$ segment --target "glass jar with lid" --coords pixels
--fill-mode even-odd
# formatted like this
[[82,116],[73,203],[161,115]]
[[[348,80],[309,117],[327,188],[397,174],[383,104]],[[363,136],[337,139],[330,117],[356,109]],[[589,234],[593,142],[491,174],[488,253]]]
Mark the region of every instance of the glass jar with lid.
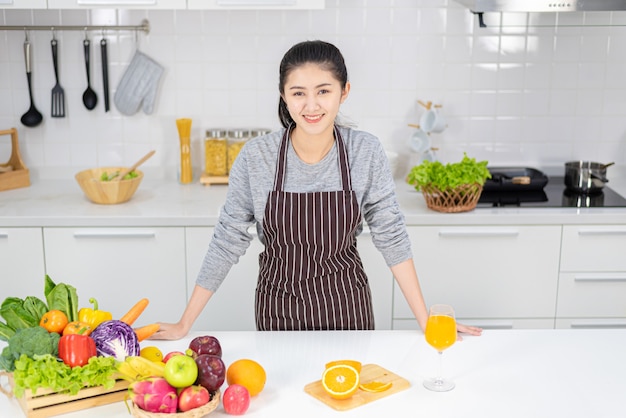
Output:
[[205,173],[210,176],[226,176],[228,173],[228,156],[227,152],[228,146],[227,131],[222,129],[211,129],[206,131],[205,143]]
[[250,130],[250,139],[260,136],[266,135],[267,134],[271,132],[271,129],[267,128],[254,128]]
[[250,137],[250,131],[247,129],[235,129],[228,132],[228,149],[227,153],[228,159],[228,171],[230,171],[235,160],[241,149],[245,143]]

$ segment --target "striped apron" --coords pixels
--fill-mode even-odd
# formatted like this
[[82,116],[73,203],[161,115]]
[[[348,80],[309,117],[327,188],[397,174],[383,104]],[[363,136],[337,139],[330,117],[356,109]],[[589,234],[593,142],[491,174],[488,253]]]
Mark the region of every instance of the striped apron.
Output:
[[352,190],[347,152],[341,135],[336,127],[334,131],[337,146],[342,190],[328,192],[294,193],[283,191],[286,173],[287,152],[291,129],[286,130],[280,146],[275,177],[274,189],[269,193],[264,215],[263,228],[265,239],[265,248],[259,257],[260,268],[255,300],[256,324],[258,330],[351,330],[374,329],[374,322],[370,289],[356,246],[356,231],[361,221],[361,212],[355,194]]

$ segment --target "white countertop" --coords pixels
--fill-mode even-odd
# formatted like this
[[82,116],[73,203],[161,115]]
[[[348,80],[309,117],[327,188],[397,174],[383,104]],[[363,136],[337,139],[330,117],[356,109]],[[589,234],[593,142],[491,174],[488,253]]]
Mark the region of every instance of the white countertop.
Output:
[[[227,193],[227,185],[204,186],[198,182],[188,185],[182,185],[172,179],[158,179],[147,172],[144,180],[131,200],[125,203],[116,205],[96,205],[87,200],[71,175],[64,179],[42,180],[31,174],[31,187],[0,191],[0,227],[95,226],[214,226]],[[460,213],[441,213],[428,209],[422,196],[411,186],[398,179],[397,192],[399,201],[406,218],[407,225],[489,225],[588,224],[603,224],[626,223],[626,208],[530,208],[526,207],[478,208],[472,211]],[[618,167],[611,167],[609,187],[626,197],[626,172]]]
[[[240,358],[251,358],[260,362],[266,370],[268,378],[264,391],[252,400],[247,417],[369,417],[424,417],[539,418],[548,417],[589,418],[615,418],[625,416],[623,400],[626,391],[626,357],[623,348],[626,344],[626,330],[485,330],[482,337],[467,337],[443,353],[444,375],[455,380],[456,388],[446,393],[433,393],[423,387],[423,380],[437,373],[438,361],[436,351],[427,345],[421,332],[412,331],[306,332],[210,332],[221,341],[226,365]],[[409,389],[348,411],[338,412],[304,392],[304,385],[320,379],[326,361],[350,357],[366,364],[377,364],[407,379],[411,385]],[[64,418],[129,418],[125,404],[120,402],[83,411],[65,414]],[[0,394],[0,416],[8,418],[24,417],[16,401]],[[189,340],[201,332],[183,340],[166,342],[146,341],[141,345],[158,345],[164,352],[186,348]],[[221,405],[209,417],[227,417]]]

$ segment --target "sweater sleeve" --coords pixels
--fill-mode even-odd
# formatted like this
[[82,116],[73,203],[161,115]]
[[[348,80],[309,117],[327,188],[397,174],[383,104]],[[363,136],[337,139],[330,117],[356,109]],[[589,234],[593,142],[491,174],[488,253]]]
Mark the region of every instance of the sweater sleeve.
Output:
[[253,237],[248,231],[249,227],[255,223],[254,210],[246,154],[244,146],[234,163],[229,174],[229,185],[226,200],[220,212],[219,218],[196,280],[198,285],[214,292],[218,289],[232,267],[247,250]]
[[400,209],[397,199],[394,179],[382,144],[377,139],[371,151],[371,158],[367,168],[362,170],[361,174],[366,177],[361,205],[364,218],[370,230],[373,243],[383,256],[388,266],[393,266],[413,257],[410,240],[407,232],[403,214]]

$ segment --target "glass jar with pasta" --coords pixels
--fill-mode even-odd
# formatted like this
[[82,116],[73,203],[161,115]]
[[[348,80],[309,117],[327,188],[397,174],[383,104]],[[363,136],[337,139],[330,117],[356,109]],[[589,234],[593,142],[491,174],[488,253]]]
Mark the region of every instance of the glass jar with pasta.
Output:
[[241,149],[245,143],[249,138],[249,129],[237,129],[229,131],[228,136],[228,149],[227,153],[228,161],[228,171],[230,171],[235,160]]
[[204,143],[205,147],[205,173],[210,176],[226,176],[228,173],[228,158],[227,153],[228,146],[227,131],[220,129],[212,129],[206,131],[206,135]]

